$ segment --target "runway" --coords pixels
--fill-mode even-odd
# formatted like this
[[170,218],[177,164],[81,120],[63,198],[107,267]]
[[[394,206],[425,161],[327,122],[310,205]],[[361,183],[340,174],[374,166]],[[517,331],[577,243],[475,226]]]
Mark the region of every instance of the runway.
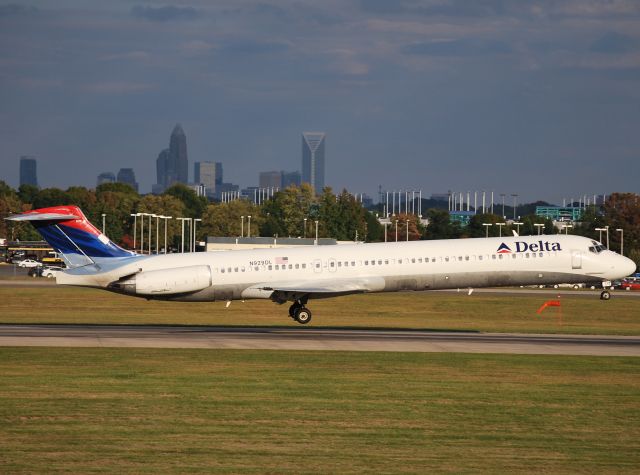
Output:
[[338,329],[267,327],[146,326],[102,325],[9,325],[0,325],[0,346],[104,347],[141,348],[179,348],[348,351],[428,352],[495,353],[566,355],[622,356],[640,356],[640,337],[559,335],[502,334],[459,332],[441,332],[394,330]]

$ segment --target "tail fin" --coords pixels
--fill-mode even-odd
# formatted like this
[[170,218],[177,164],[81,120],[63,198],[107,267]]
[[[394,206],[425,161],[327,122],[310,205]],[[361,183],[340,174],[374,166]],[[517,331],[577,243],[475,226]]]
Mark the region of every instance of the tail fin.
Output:
[[55,250],[61,254],[68,267],[78,267],[93,263],[98,264],[108,259],[123,258],[137,256],[134,252],[126,251],[111,241],[94,226],[90,223],[79,208],[75,206],[55,206],[57,207],[43,208],[29,211],[22,214],[11,216],[5,219],[16,221],[30,221],[41,235]]

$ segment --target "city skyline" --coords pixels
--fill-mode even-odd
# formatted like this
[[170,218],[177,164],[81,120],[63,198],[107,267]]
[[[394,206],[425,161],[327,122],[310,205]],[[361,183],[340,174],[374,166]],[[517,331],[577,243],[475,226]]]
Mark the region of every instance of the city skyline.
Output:
[[189,160],[224,162],[228,182],[255,186],[255,176],[246,171],[299,169],[299,133],[304,130],[324,130],[330,138],[330,158],[325,182],[336,190],[345,188],[375,196],[379,184],[386,189],[422,189],[426,194],[457,190],[480,189],[519,193],[524,201],[540,199],[554,203],[579,194],[637,191],[640,156],[640,39],[640,3],[627,0],[546,2],[428,0],[303,2],[262,0],[203,2],[143,6],[124,0],[97,2],[29,0],[0,7],[0,138],[3,144],[0,178],[17,187],[20,155],[38,156],[39,185],[46,187],[90,186],[104,169],[134,168],[143,193],[155,183],[155,159],[165,143],[167,131],[179,120],[189,135]]

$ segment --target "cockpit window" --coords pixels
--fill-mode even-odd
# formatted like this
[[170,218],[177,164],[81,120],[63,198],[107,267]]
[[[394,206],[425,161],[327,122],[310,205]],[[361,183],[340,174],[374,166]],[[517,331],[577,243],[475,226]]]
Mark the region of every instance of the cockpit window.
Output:
[[600,243],[596,241],[592,241],[592,246],[588,247],[589,251],[598,254],[603,251],[607,249],[607,247]]

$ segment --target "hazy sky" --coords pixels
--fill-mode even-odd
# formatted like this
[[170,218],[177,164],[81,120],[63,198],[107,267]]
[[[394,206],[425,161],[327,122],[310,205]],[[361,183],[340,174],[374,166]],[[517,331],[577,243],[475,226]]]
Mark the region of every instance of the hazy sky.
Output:
[[380,183],[386,189],[422,189],[424,195],[452,190],[493,190],[497,193],[519,193],[524,201],[539,199],[561,202],[563,197],[618,191],[640,191],[640,0],[503,1],[499,0],[321,0],[230,0],[177,2],[29,0],[0,5],[0,178],[17,187],[20,155],[36,155],[40,186],[94,185],[98,173],[133,166],[143,193],[155,182],[155,158],[168,145],[170,132],[178,121],[186,131],[191,175],[194,161],[215,160],[224,163],[225,179],[244,186],[257,185],[259,170],[301,170],[301,132],[309,130],[326,131],[327,185],[375,195]]

